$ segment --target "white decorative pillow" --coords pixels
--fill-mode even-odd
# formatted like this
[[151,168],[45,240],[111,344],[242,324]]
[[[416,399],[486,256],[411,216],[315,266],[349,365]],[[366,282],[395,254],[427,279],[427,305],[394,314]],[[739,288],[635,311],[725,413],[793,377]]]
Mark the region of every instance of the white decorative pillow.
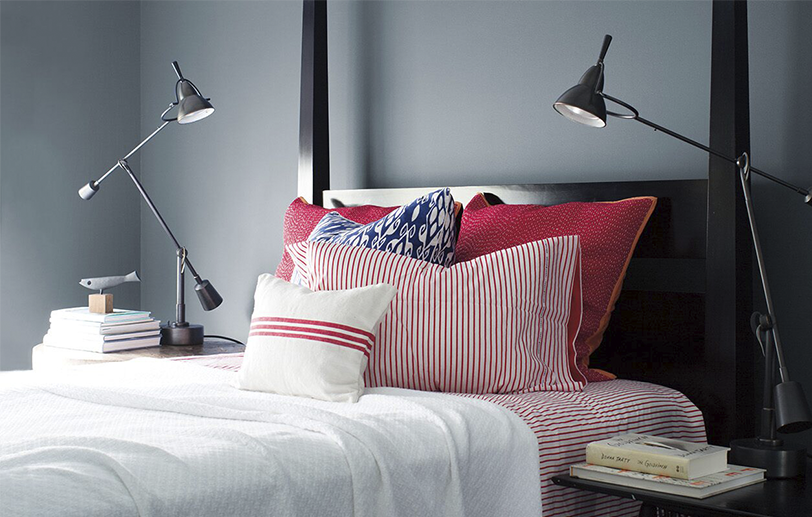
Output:
[[371,285],[356,289],[314,292],[304,287],[292,284],[268,274],[259,277],[255,294],[255,304],[247,346],[237,383],[240,389],[306,397],[337,402],[356,402],[363,391],[364,385],[363,377],[371,350],[374,344],[377,325],[386,312],[397,291],[394,286],[383,284]]
[[581,321],[580,246],[579,236],[565,236],[536,241],[494,252],[448,268],[411,258],[366,248],[316,242],[302,242],[286,247],[296,267],[309,287],[317,291],[354,288],[381,283],[395,285],[399,291],[376,333],[378,339],[365,375],[368,387],[386,386],[433,391],[472,393],[503,393],[547,390],[580,391],[585,386],[585,378],[576,365],[574,343]]

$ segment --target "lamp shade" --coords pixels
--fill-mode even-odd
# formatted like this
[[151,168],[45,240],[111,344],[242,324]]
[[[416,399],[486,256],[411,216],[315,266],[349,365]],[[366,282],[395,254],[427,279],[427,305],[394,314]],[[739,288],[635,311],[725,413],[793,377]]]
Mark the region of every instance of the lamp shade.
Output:
[[563,93],[553,105],[554,109],[562,115],[571,120],[588,126],[600,128],[606,126],[606,110],[605,101],[601,93],[603,86],[603,67],[599,64],[589,68],[580,79],[579,83]]
[[209,311],[219,307],[223,300],[222,298],[212,284],[207,280],[203,280],[195,286],[195,290],[202,306],[205,311]]
[[776,385],[774,390],[776,427],[777,431],[784,433],[791,433],[800,432],[812,428],[812,415],[802,387],[798,382],[792,381],[787,381]]
[[177,118],[178,124],[186,124],[195,122],[207,117],[212,114],[215,110],[211,103],[201,95],[195,86],[189,80],[183,79],[178,81],[177,92],[177,96],[179,100],[179,105]]

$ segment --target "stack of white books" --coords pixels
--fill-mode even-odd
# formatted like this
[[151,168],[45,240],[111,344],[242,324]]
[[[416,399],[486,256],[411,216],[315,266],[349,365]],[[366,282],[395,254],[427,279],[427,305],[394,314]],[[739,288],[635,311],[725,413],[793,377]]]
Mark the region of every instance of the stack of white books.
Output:
[[88,307],[79,307],[51,311],[50,327],[42,342],[48,346],[103,353],[151,347],[160,345],[160,321],[150,317],[151,312],[115,309],[113,313],[104,314],[90,313]]
[[642,434],[626,434],[588,444],[586,451],[586,463],[570,466],[570,475],[579,478],[701,499],[713,495],[762,481],[765,477],[765,471],[758,468],[728,465],[727,458],[728,448]]

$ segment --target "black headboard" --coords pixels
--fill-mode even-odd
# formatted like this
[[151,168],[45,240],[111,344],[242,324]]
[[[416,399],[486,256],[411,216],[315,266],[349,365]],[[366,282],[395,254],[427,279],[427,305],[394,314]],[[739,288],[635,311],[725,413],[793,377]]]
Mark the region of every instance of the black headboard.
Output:
[[[690,397],[704,413],[710,442],[726,445],[733,437],[746,437],[755,434],[754,346],[748,330],[752,303],[752,269],[747,224],[735,167],[711,160],[707,179],[656,181],[452,187],[454,198],[464,204],[478,191],[506,203],[555,204],[572,201],[608,201],[637,196],[658,196],[659,202],[639,242],[601,348],[592,357],[591,365],[611,371],[623,378],[644,380],[676,388]],[[299,186],[299,195],[328,207],[363,204],[390,206],[410,201],[428,189],[392,189],[329,190],[329,147],[327,85],[327,29],[325,0],[304,0]],[[736,157],[749,146],[747,92],[746,2],[713,0],[711,144]]]

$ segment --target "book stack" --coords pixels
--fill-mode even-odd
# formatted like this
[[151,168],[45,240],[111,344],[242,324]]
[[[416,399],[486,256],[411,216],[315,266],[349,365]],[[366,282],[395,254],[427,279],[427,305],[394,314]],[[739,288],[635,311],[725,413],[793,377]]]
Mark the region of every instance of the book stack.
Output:
[[62,348],[103,353],[158,346],[160,342],[160,321],[150,317],[151,312],[115,309],[113,313],[104,314],[90,313],[88,307],[79,307],[52,311],[50,319],[50,327],[43,340],[44,345]]
[[626,434],[588,444],[586,451],[586,463],[570,466],[570,476],[579,478],[701,499],[707,497],[764,480],[765,471],[761,469],[727,464],[728,448],[640,434]]

